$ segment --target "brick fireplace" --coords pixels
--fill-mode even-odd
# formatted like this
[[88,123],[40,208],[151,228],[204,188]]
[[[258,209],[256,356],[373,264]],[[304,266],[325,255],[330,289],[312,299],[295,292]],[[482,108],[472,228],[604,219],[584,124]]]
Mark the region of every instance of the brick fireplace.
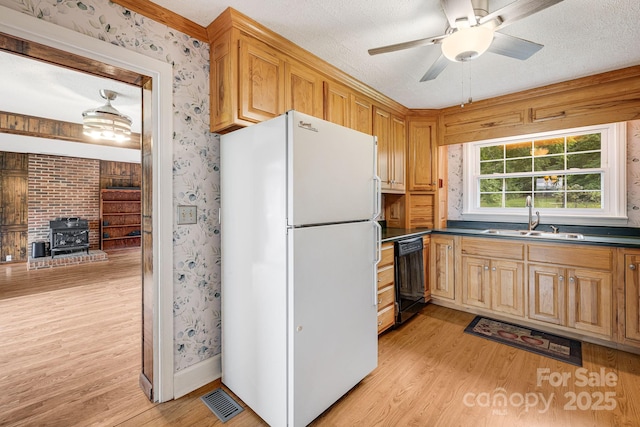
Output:
[[49,241],[50,221],[63,217],[79,217],[87,220],[89,228],[89,249],[99,249],[99,199],[100,177],[100,160],[36,154],[29,154],[28,190],[28,248],[33,242],[42,241]]

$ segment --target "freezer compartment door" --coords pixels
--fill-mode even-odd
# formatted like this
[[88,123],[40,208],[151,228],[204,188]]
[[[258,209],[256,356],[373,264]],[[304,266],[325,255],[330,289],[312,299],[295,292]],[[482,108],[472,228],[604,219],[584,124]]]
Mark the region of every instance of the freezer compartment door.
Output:
[[377,232],[372,221],[364,222],[302,228],[289,231],[290,275],[289,280],[290,299],[289,314],[290,323],[289,358],[289,425],[304,426],[308,424],[371,372],[377,365],[377,307],[374,302],[376,248],[375,239]]
[[322,224],[358,220],[366,220],[374,218],[377,198],[376,186],[376,142],[373,136],[290,110],[287,114],[289,131],[288,150],[288,225]]

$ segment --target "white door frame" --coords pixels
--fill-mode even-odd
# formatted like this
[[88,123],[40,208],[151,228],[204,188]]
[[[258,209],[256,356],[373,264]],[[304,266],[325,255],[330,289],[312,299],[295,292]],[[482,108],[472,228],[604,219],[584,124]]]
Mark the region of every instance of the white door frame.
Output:
[[[0,5],[0,32],[102,62],[152,78],[152,112],[153,118],[152,129],[153,193],[152,197],[153,257],[153,295],[154,300],[153,321],[153,376],[154,400],[161,402],[174,398],[173,381],[173,316],[172,312],[173,300],[173,250],[172,241],[173,219],[173,197],[159,197],[164,194],[172,194],[172,158],[173,154],[172,95],[173,72],[170,64],[157,60],[13,10]],[[13,139],[21,137],[17,135],[11,135]]]

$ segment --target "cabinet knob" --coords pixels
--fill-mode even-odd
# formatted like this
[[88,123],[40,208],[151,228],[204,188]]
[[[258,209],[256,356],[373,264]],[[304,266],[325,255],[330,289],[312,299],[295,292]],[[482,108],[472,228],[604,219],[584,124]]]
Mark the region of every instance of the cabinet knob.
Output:
[[575,280],[574,277],[570,277],[569,280],[572,284]]
[[634,264],[630,264],[629,267],[629,269],[634,270],[636,270],[636,265]]
[[488,266],[484,266],[484,270],[488,270],[490,268]]
[[564,279],[564,278],[561,274],[559,277],[559,281],[563,281]]
[[378,300],[378,304],[381,304],[382,303],[382,299],[380,297]]
[[378,326],[382,326],[382,322],[380,319],[378,322]]
[[494,267],[493,266],[492,271],[496,271],[496,267]]

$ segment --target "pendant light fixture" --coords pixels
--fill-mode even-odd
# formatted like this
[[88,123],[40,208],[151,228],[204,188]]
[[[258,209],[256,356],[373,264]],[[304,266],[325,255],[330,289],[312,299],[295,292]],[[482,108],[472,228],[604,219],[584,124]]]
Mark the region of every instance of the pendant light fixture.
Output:
[[115,100],[117,96],[116,92],[110,90],[102,89],[100,92],[101,97],[106,100],[106,104],[97,108],[87,110],[82,113],[83,119],[83,134],[93,138],[121,142],[130,141],[132,120],[127,116],[121,113],[111,105],[111,101]]

